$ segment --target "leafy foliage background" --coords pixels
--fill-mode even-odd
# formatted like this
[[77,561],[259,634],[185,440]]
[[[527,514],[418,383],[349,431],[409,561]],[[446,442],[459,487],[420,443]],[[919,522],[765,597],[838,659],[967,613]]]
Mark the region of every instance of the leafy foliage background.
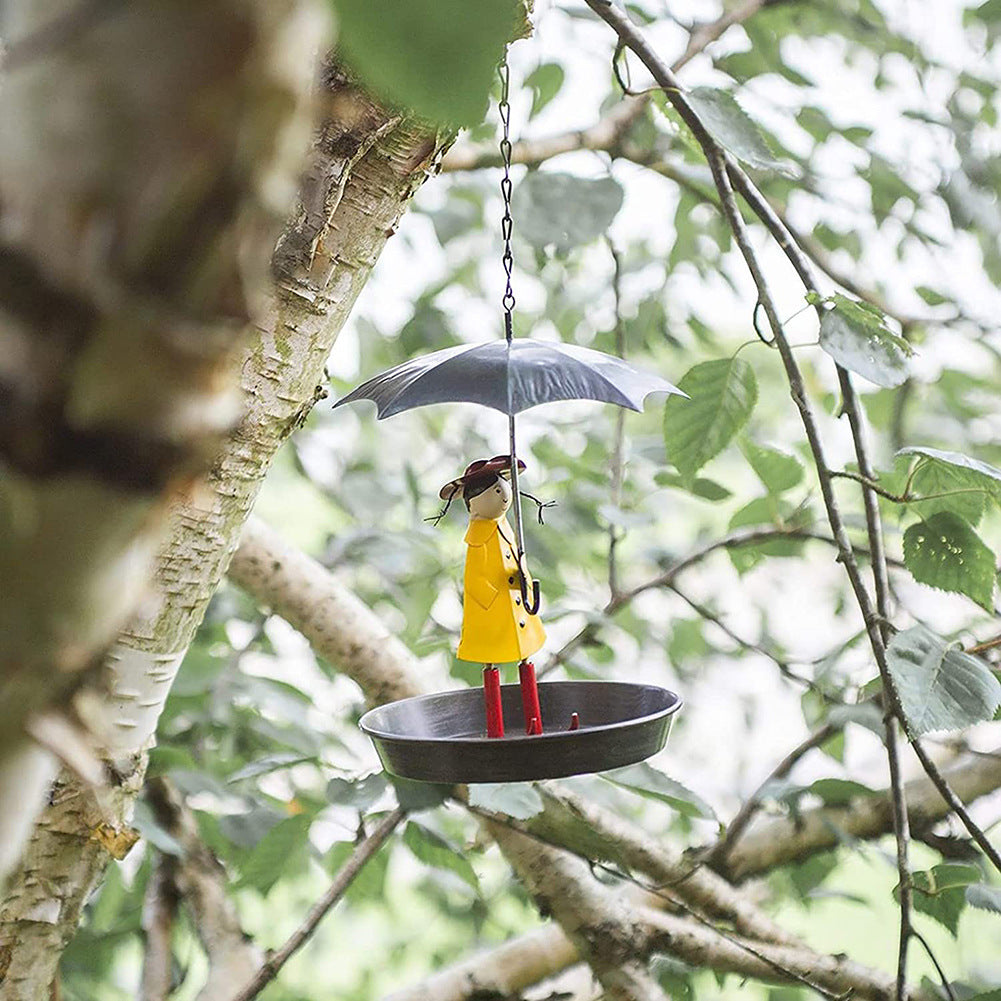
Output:
[[[665,754],[632,777],[575,779],[573,785],[676,844],[705,844],[794,742],[827,720],[851,721],[788,779],[767,790],[767,810],[789,814],[817,801],[835,803],[885,786],[885,762],[872,695],[876,673],[833,550],[820,542],[788,537],[715,554],[679,578],[676,590],[652,589],[608,615],[610,539],[621,590],[641,585],[674,559],[745,525],[825,534],[816,481],[777,357],[754,336],[754,294],[711,197],[708,172],[684,125],[655,97],[615,156],[582,151],[516,174],[517,332],[617,351],[677,382],[693,396],[624,420],[622,486],[613,483],[619,415],[587,404],[533,411],[522,420],[530,490],[559,504],[544,527],[528,526],[533,571],[542,579],[551,653],[589,624],[589,635],[552,676],[646,679],[681,691],[687,702]],[[819,328],[774,249],[765,252],[805,372],[834,461],[853,472],[831,355],[859,375],[879,466],[896,608],[895,667],[919,730],[944,727],[988,747],[998,698],[992,671],[950,648],[993,636],[1001,479],[999,308],[998,6],[856,0],[830,5],[790,2],[769,4],[684,71],[715,137],[748,165],[824,269],[845,278]],[[171,695],[150,766],[187,792],[205,839],[226,865],[246,928],[265,947],[286,937],[348,850],[362,813],[388,807],[395,796],[356,725],[362,697],[282,621],[229,587],[219,592]],[[322,403],[279,458],[256,510],[338,573],[420,657],[437,686],[478,683],[480,667],[455,662],[463,517],[457,511],[432,529],[438,486],[473,458],[504,450],[504,419],[469,408],[423,410],[377,425],[367,409],[333,413]],[[305,951],[264,997],[371,999],[541,920],[493,848],[478,841],[470,818],[441,806],[418,814],[368,869]],[[332,393],[416,353],[501,334],[497,170],[444,174],[420,192],[331,359]],[[770,875],[760,891],[779,918],[821,948],[889,969],[893,965],[895,869],[888,846],[851,844]],[[589,125],[621,95],[610,71],[608,33],[578,5],[541,6],[536,37],[513,48],[514,120],[527,138]],[[111,871],[62,964],[68,998],[133,997],[141,947],[141,904],[153,854],[178,850],[147,808],[138,811],[143,844]],[[917,922],[953,978],[976,990],[1001,985],[996,898],[981,871],[915,845]],[[662,962],[658,975],[673,996],[728,997],[749,989],[785,1000],[798,991],[752,987]],[[630,3],[663,52],[679,52],[701,4]],[[179,1000],[194,996],[205,963],[190,930],[180,929],[175,948]],[[845,478],[838,489],[859,545],[866,543],[857,485]],[[471,104],[437,106],[430,87],[420,110],[455,121]],[[494,142],[494,112],[461,141]],[[504,809],[532,810],[530,794],[511,790]],[[415,74],[435,67],[415,38]],[[639,69],[619,64],[635,89],[647,86]],[[915,953],[911,970],[934,975],[927,957]]]

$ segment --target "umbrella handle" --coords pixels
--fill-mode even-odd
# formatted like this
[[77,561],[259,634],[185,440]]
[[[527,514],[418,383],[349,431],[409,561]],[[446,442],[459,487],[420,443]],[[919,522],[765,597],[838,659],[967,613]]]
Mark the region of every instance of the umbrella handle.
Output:
[[534,579],[531,581],[532,587],[532,594],[531,605],[529,600],[528,585],[528,580],[519,566],[519,584],[524,608],[527,613],[534,616],[538,613],[541,603],[540,582]]

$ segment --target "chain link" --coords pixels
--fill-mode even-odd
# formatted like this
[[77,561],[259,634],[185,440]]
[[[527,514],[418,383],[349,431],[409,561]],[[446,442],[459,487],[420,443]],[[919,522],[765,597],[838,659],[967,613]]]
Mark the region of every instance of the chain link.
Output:
[[506,277],[506,285],[502,300],[504,312],[505,332],[506,339],[510,342],[513,336],[513,312],[516,302],[512,287],[513,255],[511,241],[513,223],[511,209],[512,182],[510,176],[512,145],[509,135],[510,118],[509,89],[509,69],[507,61],[507,49],[498,68],[501,84],[501,95],[499,105],[499,111],[502,124],[502,137],[499,145],[504,171],[500,185],[503,201],[504,212],[501,222],[501,230],[504,246],[502,261]]

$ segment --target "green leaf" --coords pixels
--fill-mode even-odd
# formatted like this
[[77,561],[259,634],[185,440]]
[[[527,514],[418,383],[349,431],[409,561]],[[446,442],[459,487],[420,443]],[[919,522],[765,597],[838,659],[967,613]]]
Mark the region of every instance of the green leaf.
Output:
[[979,20],[987,24],[992,25],[1001,22],[1001,0],[985,0],[979,6],[966,9],[963,14],[964,25],[969,23],[972,20]]
[[516,230],[531,244],[541,249],[554,244],[557,254],[564,254],[574,247],[589,243],[606,232],[622,205],[623,189],[613,177],[589,179],[565,173],[532,170],[513,192],[512,207]]
[[527,820],[543,811],[543,803],[540,795],[530,783],[520,782],[471,785],[469,789],[469,805],[488,811],[506,814],[514,819]]
[[367,0],[333,0],[337,16],[338,49],[368,87],[393,103],[437,121],[463,125],[477,124],[484,116],[487,100],[505,46],[516,34],[521,7],[517,0],[381,0],[376,11]]
[[931,731],[961,729],[981,721],[992,719],[1001,698],[1001,685],[983,660],[949,647],[921,624],[895,635],[887,650],[887,663],[898,689],[903,709],[913,732],[918,736]]
[[650,958],[649,969],[651,974],[666,994],[673,1001],[695,1001],[696,997],[693,982],[693,977],[696,971],[684,963],[673,957],[654,953]]
[[[898,456],[916,455],[924,460],[916,471],[911,486],[912,491],[922,494],[938,493],[949,490],[965,490],[970,492],[957,494],[947,498],[940,498],[935,507],[953,510],[975,525],[988,501],[1001,506],[1001,470],[984,462],[959,453],[922,446],[912,446],[899,450]],[[977,515],[971,518],[965,511]]]
[[202,696],[207,694],[217,683],[221,675],[226,669],[229,662],[228,658],[216,655],[199,646],[192,646],[184,657],[171,690],[171,695],[175,697],[186,696]]
[[904,562],[916,581],[940,590],[967,595],[989,612],[993,611],[993,597],[995,582],[995,556],[966,521],[951,512],[941,511],[907,528],[903,537]]
[[787,868],[788,875],[798,895],[804,902],[808,902],[810,894],[837,868],[839,860],[836,851],[830,851],[817,854],[799,863],[793,864]]
[[788,162],[777,158],[759,127],[746,113],[731,93],[708,87],[697,87],[687,92],[686,97],[714,140],[736,157],[753,168],[776,171],[788,177],[795,177],[796,173]]
[[741,444],[741,449],[752,468],[762,482],[769,494],[780,494],[798,485],[803,479],[804,471],[800,462],[795,456],[775,448],[760,445],[745,439]]
[[644,797],[666,803],[685,816],[710,820],[717,820],[714,810],[694,792],[646,763],[642,763],[601,773],[600,777],[616,785],[636,793]]
[[982,910],[990,911],[997,914],[1001,914],[1001,887],[984,883],[975,883],[966,887],[966,900],[969,905]]
[[927,286],[920,285],[915,288],[915,292],[920,296],[925,303],[931,306],[936,306],[954,301],[949,297]]
[[670,636],[667,646],[668,658],[673,665],[677,666],[691,660],[698,660],[705,657],[711,649],[704,636],[703,629],[704,622],[700,617],[690,619],[673,619],[670,628]]
[[886,389],[895,387],[907,380],[909,369],[908,360],[913,351],[907,341],[890,331],[885,325],[882,313],[867,304],[851,300],[840,294],[836,294],[825,301],[831,306],[823,315],[820,326],[820,345],[839,365]]
[[229,783],[235,783],[250,778],[270,773],[306,762],[315,762],[317,758],[304,756],[293,752],[279,752],[270,755],[266,755],[251,762],[229,775],[226,780]]
[[[345,894],[345,899],[352,903],[368,900],[383,903],[386,899],[386,882],[391,854],[388,844],[375,855],[369,859],[355,877]],[[323,860],[324,867],[333,879],[353,853],[357,846],[353,841],[334,842]]]
[[373,773],[360,779],[352,780],[336,777],[328,782],[326,793],[327,799],[332,803],[355,807],[362,810],[370,808],[382,795],[388,787],[388,782],[384,773]]
[[699,470],[726,447],[748,420],[757,400],[757,382],[752,367],[740,357],[698,363],[682,377],[679,386],[690,398],[670,397],[665,406],[664,433],[667,458],[678,470],[684,482],[691,484]]
[[[775,495],[768,495],[754,499],[734,513],[728,525],[729,530],[755,525],[768,526],[788,530],[808,528],[812,522],[812,512],[808,507],[802,506],[795,507],[784,499]],[[779,537],[751,545],[731,546],[727,551],[735,568],[742,574],[756,566],[765,556],[784,557],[794,557],[801,553],[806,543],[802,539]]]
[[717,502],[729,499],[733,495],[730,490],[713,480],[702,477],[696,477],[691,483],[687,483],[676,473],[666,470],[661,470],[654,477],[656,483],[661,486],[683,489],[695,496],[713,502]]
[[899,456],[897,464],[913,465],[913,470],[901,469],[894,474],[894,490],[899,491],[910,474],[909,496],[915,498],[907,502],[907,508],[924,517],[940,511],[950,511],[975,527],[983,516],[987,503],[993,500],[992,493],[979,482],[977,475],[961,467],[923,457],[915,463],[906,456]]
[[[980,879],[980,870],[973,866],[960,864],[943,864],[934,867],[930,870],[911,873],[912,897],[915,910],[928,915],[948,929],[954,937],[957,933],[959,918],[967,902],[966,895],[968,885]],[[894,890],[895,897],[899,900],[899,887]]]
[[530,117],[534,117],[555,98],[563,84],[565,75],[563,68],[560,64],[551,62],[541,64],[525,78],[524,84],[532,90],[533,97]]
[[815,781],[803,791],[811,793],[819,797],[827,806],[840,806],[847,805],[856,798],[877,795],[877,791],[863,784],[850,780],[835,778],[823,778]]
[[422,782],[390,775],[389,778],[395,790],[399,806],[408,812],[416,812],[436,807],[445,801],[451,794],[452,786],[447,784]]
[[301,854],[308,842],[308,834],[312,818],[304,813],[286,819],[274,826],[255,847],[240,867],[241,873],[240,885],[250,885],[265,894],[283,874],[291,863]]
[[437,834],[420,824],[410,820],[404,830],[403,841],[419,861],[433,867],[451,871],[475,890],[479,891],[479,882],[475,872],[467,858],[456,850]]

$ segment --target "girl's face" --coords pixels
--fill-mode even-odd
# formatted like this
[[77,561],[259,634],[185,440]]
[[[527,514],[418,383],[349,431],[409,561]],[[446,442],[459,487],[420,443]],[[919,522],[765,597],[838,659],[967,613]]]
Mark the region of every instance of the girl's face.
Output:
[[502,517],[510,508],[512,496],[511,487],[507,480],[500,478],[485,491],[468,500],[470,517],[474,519],[493,520]]

